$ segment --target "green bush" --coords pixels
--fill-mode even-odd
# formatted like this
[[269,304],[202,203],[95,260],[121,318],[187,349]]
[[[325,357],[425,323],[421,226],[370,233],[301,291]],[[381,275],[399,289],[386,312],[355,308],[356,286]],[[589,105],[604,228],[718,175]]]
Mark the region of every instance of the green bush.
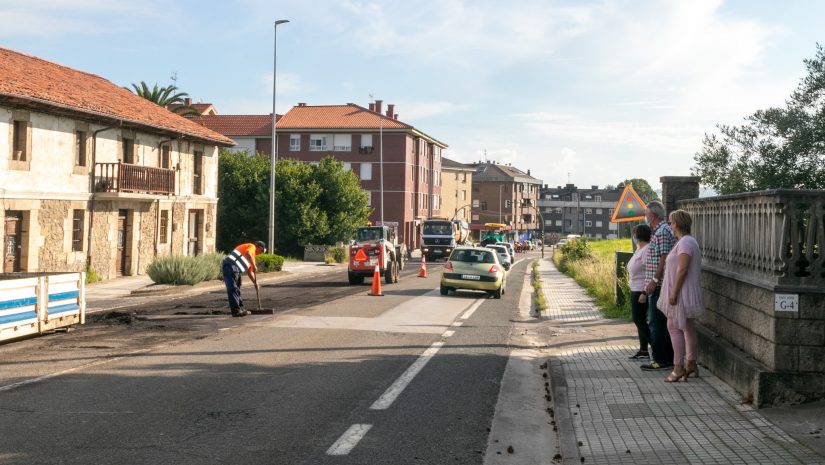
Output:
[[535,292],[534,297],[535,306],[538,312],[545,311],[548,307],[544,294],[542,291],[542,283],[540,277],[540,272],[538,269],[539,265],[538,261],[533,261],[532,266],[531,281]]
[[324,255],[325,263],[329,264],[334,263],[343,263],[347,260],[348,256],[346,247],[333,246],[328,248]]
[[561,250],[565,257],[569,261],[575,261],[590,258],[592,254],[590,246],[588,241],[584,239],[577,239],[579,240],[572,241],[562,245]]
[[90,284],[95,283],[101,281],[101,278],[91,266],[87,265],[85,272],[86,273],[85,278],[85,283]]
[[284,257],[274,254],[260,254],[256,256],[256,264],[259,272],[264,272],[281,271],[283,267]]
[[221,265],[224,255],[217,253],[194,256],[170,255],[158,257],[148,266],[146,272],[153,281],[159,284],[192,285],[205,281],[219,279],[221,275]]

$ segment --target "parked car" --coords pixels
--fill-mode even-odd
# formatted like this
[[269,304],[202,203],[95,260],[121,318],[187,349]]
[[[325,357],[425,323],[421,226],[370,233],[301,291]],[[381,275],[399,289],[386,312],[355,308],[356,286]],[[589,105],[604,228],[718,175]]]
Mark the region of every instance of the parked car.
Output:
[[512,259],[507,248],[502,245],[491,245],[487,247],[494,250],[495,250],[498,255],[499,260],[504,268],[509,271],[512,263]]
[[500,245],[504,246],[508,249],[509,253],[513,260],[514,260],[515,256],[515,250],[514,245],[508,242],[498,242],[494,244],[496,245]]
[[506,273],[495,250],[488,248],[459,247],[453,250],[448,260],[442,268],[440,287],[440,295],[448,295],[450,290],[463,289],[485,291],[498,300],[505,293],[506,281]]

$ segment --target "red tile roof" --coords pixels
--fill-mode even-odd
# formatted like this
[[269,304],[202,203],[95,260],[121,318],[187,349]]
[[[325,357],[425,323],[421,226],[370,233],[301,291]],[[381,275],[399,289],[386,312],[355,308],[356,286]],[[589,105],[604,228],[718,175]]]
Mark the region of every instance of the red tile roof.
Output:
[[[217,113],[212,103],[191,103],[189,106],[195,110],[199,115],[213,115],[217,114]],[[184,106],[183,104],[173,104],[166,106],[169,110],[174,112],[178,108]]]
[[354,104],[345,105],[317,106],[296,105],[282,117],[278,123],[278,129],[377,129],[383,124],[383,129],[413,129],[413,127],[402,122],[379,114]]
[[[259,137],[271,137],[272,133],[272,123],[271,114],[267,115],[206,115],[193,117],[192,120],[199,123],[212,130],[230,137],[234,136]],[[279,121],[283,118],[282,114],[278,116]]]
[[107,120],[118,120],[128,125],[136,125],[181,134],[192,138],[225,146],[234,144],[229,138],[156,105],[111,82],[96,75],[77,70],[38,58],[0,47],[0,99],[15,100],[49,108],[92,115]]

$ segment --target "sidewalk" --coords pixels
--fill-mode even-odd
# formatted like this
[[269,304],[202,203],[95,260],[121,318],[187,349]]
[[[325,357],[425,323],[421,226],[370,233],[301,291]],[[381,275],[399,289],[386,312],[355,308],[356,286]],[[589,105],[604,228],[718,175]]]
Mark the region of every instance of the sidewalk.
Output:
[[[139,304],[154,298],[159,295],[187,295],[204,293],[224,288],[224,283],[218,280],[205,282],[191,286],[155,285],[147,274],[116,278],[86,286],[86,292],[87,314],[113,310],[119,308]],[[342,272],[345,281],[344,265],[327,265],[321,262],[290,262],[284,262],[282,272],[264,273],[260,274],[259,279],[261,284],[296,279],[300,276],[323,274],[335,272]]]
[[[601,318],[592,301],[572,279],[559,272],[549,258],[540,262],[543,290],[550,306],[547,313],[553,338],[548,343],[549,353],[548,366],[556,425],[558,429],[560,454],[564,463],[629,464],[691,463],[700,464],[825,464],[825,457],[799,442],[799,430],[795,438],[748,405],[741,405],[738,394],[700,365],[700,378],[692,378],[686,383],[665,383],[666,371],[646,372],[639,369],[640,362],[627,359],[639,348],[634,325]],[[820,417],[811,420],[822,425],[821,410],[809,413]]]

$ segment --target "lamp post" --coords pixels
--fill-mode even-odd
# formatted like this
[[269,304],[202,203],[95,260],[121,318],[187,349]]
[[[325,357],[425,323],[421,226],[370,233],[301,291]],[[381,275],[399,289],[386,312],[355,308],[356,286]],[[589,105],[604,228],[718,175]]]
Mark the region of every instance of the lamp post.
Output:
[[268,248],[270,253],[274,252],[275,228],[275,167],[278,156],[277,149],[276,110],[276,80],[277,58],[277,26],[290,21],[282,19],[274,22],[273,62],[273,92],[272,115],[272,140],[271,155],[270,178],[270,192],[268,234]]

